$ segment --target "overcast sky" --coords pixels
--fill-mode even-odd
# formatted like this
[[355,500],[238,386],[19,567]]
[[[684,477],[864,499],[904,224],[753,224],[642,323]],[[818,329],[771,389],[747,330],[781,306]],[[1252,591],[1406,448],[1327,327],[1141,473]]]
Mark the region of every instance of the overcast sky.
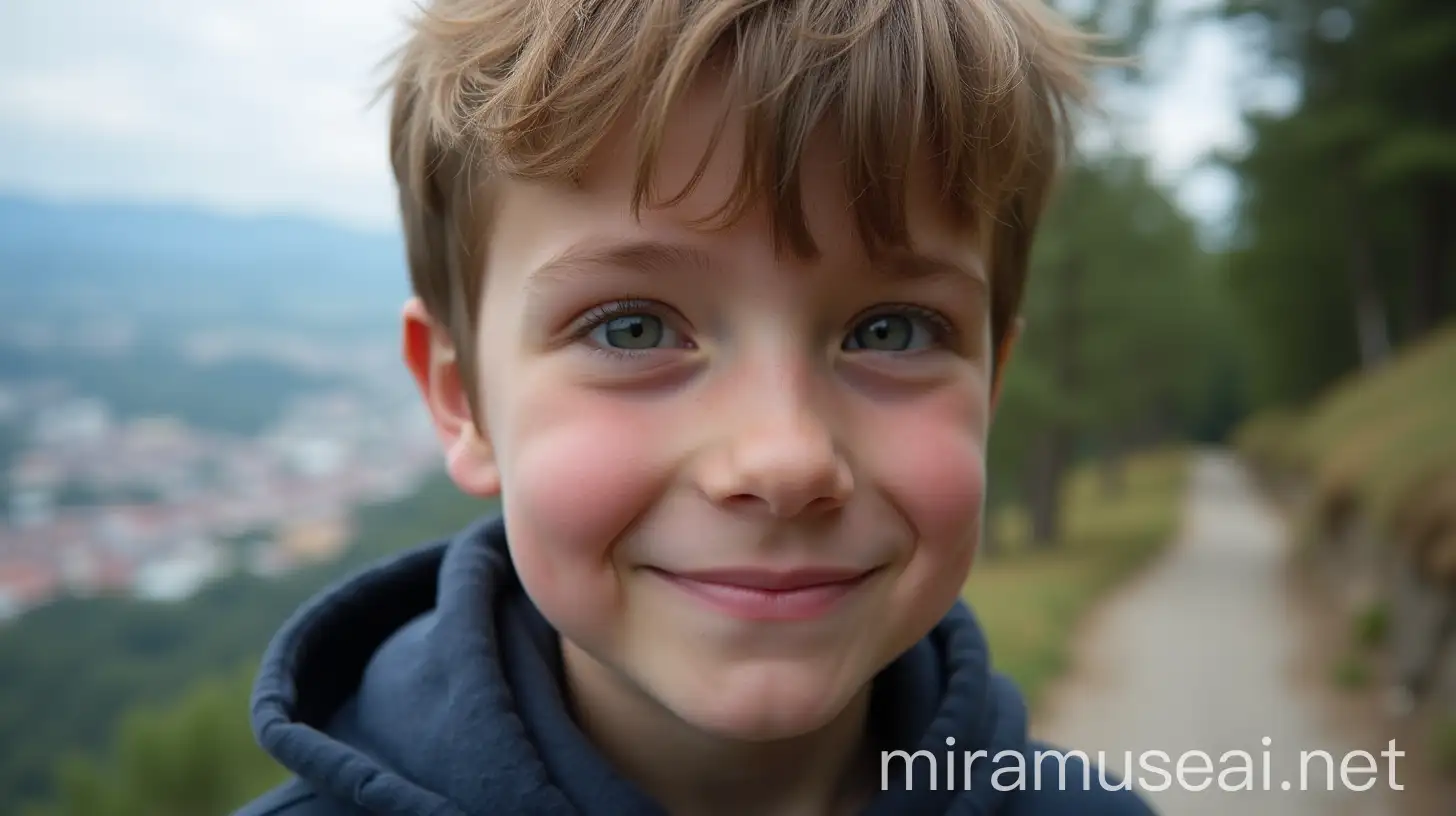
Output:
[[[394,203],[385,154],[385,104],[368,107],[372,92],[383,76],[380,62],[401,37],[410,0],[5,0],[0,3],[0,190],[64,197],[193,202],[235,210],[306,213],[370,228],[394,228]],[[1172,70],[1146,106],[1135,136],[1169,182],[1179,180],[1209,148],[1236,146],[1241,136],[1235,85],[1248,62],[1237,40],[1223,27],[1205,26],[1159,41],[1150,58],[1156,67]],[[1180,200],[1203,219],[1216,219],[1229,205],[1232,188],[1226,181],[1206,176],[1181,183]],[[1167,0],[1180,11],[1203,0]]]

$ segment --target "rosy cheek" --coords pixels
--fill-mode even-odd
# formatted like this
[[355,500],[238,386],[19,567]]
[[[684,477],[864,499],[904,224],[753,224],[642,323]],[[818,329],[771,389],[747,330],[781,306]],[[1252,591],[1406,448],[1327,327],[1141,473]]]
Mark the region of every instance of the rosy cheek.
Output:
[[960,539],[978,519],[984,492],[984,470],[980,445],[975,441],[949,434],[937,434],[928,429],[912,439],[901,439],[901,481],[911,487],[901,493],[900,500],[919,528],[923,539],[936,542]]
[[653,465],[653,417],[638,405],[576,393],[527,403],[512,431],[508,460],[502,463],[507,488],[503,494],[515,561],[533,591],[556,593],[606,591],[614,581],[610,566],[613,544],[660,491],[663,468]]
[[[975,414],[962,404],[955,411],[944,405],[929,405],[913,411],[898,411],[892,422],[877,421],[875,460],[880,472],[877,480],[915,527],[922,545],[941,549],[974,545],[973,533],[978,530],[985,488],[984,441],[979,424],[966,418]],[[936,558],[953,557],[957,553],[937,552]]]

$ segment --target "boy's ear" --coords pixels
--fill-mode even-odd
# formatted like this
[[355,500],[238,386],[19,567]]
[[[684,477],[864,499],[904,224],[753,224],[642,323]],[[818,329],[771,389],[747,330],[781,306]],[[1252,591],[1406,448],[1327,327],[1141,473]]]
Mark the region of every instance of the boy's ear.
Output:
[[495,497],[500,489],[499,472],[487,434],[472,413],[470,395],[466,392],[459,369],[458,356],[447,330],[433,319],[418,298],[411,298],[403,308],[403,356],[423,399],[446,457],[447,470],[453,482],[465,493],[482,498]]
[[1022,332],[1024,325],[1024,318],[1018,316],[1008,328],[1006,335],[997,353],[994,363],[992,388],[990,400],[993,414],[999,401],[1007,367],[1013,350]]

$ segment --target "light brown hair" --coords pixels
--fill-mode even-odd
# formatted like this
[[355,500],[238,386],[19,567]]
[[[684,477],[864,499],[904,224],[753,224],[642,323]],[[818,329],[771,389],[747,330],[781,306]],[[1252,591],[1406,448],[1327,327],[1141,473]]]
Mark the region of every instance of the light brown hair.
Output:
[[468,392],[474,398],[472,341],[481,289],[483,247],[489,233],[492,181],[503,177],[571,180],[620,114],[641,114],[635,207],[654,203],[651,173],[669,111],[700,69],[712,62],[726,70],[737,98],[750,103],[742,174],[719,215],[727,222],[766,196],[776,240],[807,257],[816,253],[801,211],[797,166],[810,132],[825,123],[835,126],[846,150],[846,182],[867,249],[906,242],[905,171],[914,152],[927,149],[942,180],[945,204],[956,217],[989,226],[993,340],[999,350],[1019,309],[1033,236],[1069,140],[1068,108],[1085,98],[1090,39],[1035,0],[433,0],[417,18],[389,85],[394,97],[390,139],[413,289],[454,340]]

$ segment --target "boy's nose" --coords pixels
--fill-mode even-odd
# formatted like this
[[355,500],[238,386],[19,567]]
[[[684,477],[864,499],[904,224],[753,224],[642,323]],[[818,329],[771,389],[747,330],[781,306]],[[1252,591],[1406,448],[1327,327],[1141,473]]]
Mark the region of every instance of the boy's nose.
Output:
[[748,408],[748,414],[726,424],[734,430],[702,474],[702,488],[712,501],[735,510],[760,510],[778,518],[790,518],[808,513],[822,513],[842,506],[855,488],[849,464],[842,455],[827,424],[804,405],[786,405],[782,398],[777,405]]

